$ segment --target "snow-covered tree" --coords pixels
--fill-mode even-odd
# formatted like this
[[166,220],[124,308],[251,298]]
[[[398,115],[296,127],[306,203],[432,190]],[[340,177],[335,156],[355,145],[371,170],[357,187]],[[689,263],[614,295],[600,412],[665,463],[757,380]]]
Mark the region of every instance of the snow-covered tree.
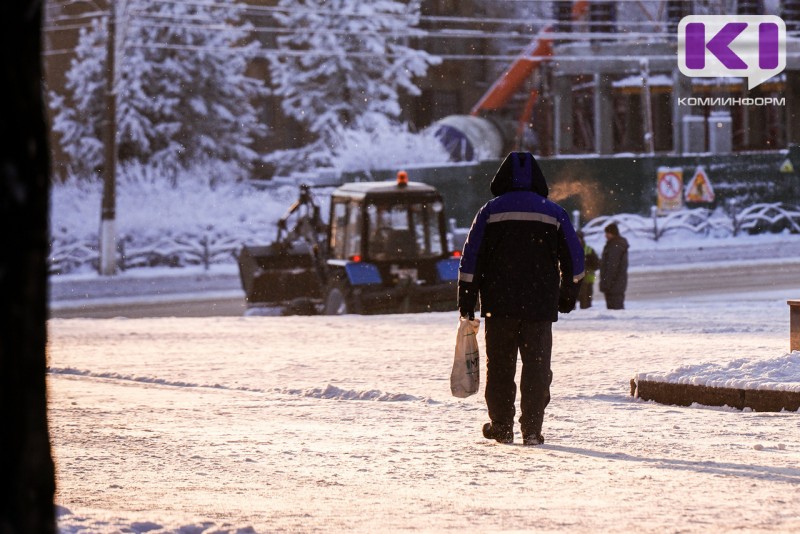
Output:
[[450,161],[449,154],[430,129],[419,133],[411,132],[406,124],[401,124],[380,116],[374,116],[370,125],[357,129],[344,129],[332,153],[332,165],[341,171],[366,171],[391,169],[414,164],[445,164]]
[[71,161],[71,173],[86,176],[98,171],[103,165],[103,128],[106,115],[106,55],[104,49],[107,37],[107,20],[103,18],[93,19],[90,26],[81,30],[76,52],[71,68],[66,74],[66,95],[50,94],[50,107],[57,112],[53,116],[53,129],[61,135],[61,146]]
[[280,0],[276,19],[287,32],[276,39],[280,52],[270,58],[271,79],[275,95],[281,97],[283,112],[307,127],[318,138],[309,145],[298,150],[281,152],[270,159],[279,164],[288,162],[297,168],[328,164],[343,130],[369,129],[377,117],[399,118],[401,111],[399,99],[401,91],[413,96],[420,92],[414,81],[415,77],[423,76],[430,65],[438,63],[438,58],[409,46],[409,40],[419,33],[420,2],[416,0],[405,2],[386,0]]
[[[204,160],[227,161],[246,169],[260,157],[252,148],[252,141],[266,130],[257,115],[255,104],[267,92],[263,82],[247,76],[247,67],[258,51],[258,44],[249,40],[250,26],[241,23],[241,5],[235,2],[198,3],[152,0],[129,0],[117,31],[122,37],[122,50],[114,67],[119,71],[117,93],[117,138],[120,163],[135,161],[174,170]],[[54,127],[61,134],[65,150],[75,163],[75,168],[85,171],[98,166],[103,151],[99,128],[105,119],[106,21],[97,21],[81,34],[76,57],[68,74],[67,95],[55,96],[52,102],[55,108]]]

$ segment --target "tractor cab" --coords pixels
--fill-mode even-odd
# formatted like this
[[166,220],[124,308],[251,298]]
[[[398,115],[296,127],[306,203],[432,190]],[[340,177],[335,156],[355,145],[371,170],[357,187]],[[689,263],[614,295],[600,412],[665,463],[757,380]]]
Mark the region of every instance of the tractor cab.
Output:
[[401,186],[385,185],[381,183],[356,183],[340,187],[332,196],[328,243],[332,259],[383,262],[400,262],[404,263],[440,258],[446,255],[446,240],[442,198],[434,188],[423,184],[414,183]]

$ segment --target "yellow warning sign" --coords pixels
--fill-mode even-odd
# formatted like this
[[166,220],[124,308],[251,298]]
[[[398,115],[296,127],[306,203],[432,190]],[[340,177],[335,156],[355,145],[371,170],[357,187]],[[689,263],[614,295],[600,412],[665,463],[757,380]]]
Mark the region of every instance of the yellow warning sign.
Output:
[[715,195],[709,177],[702,166],[698,166],[692,178],[686,187],[685,196],[686,201],[692,203],[709,203],[714,201]]
[[780,172],[783,173],[792,173],[794,172],[794,168],[789,158],[787,158],[782,164],[780,168]]

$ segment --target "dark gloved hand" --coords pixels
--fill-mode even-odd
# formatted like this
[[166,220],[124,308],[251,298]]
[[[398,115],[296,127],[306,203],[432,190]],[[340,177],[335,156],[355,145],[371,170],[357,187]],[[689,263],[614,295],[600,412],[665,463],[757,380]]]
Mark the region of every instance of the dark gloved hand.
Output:
[[558,311],[561,313],[569,313],[575,309],[579,286],[579,284],[564,284],[561,288],[559,294]]
[[461,317],[467,318],[470,320],[474,320],[475,317],[474,310],[466,308],[460,308],[459,310]]
[[563,294],[559,296],[558,311],[561,313],[569,313],[574,310],[576,303],[576,298],[573,296],[567,296]]

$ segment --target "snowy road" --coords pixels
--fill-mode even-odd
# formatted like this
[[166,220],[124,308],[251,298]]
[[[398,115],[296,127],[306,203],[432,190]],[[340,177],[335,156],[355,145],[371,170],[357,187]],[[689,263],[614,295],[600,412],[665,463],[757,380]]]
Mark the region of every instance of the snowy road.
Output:
[[748,261],[726,264],[709,263],[699,264],[687,264],[639,269],[633,268],[629,275],[629,284],[626,300],[632,300],[677,298],[693,295],[719,295],[722,299],[726,294],[747,291],[791,290],[795,289],[800,290],[800,259],[786,259],[788,260]]
[[57,466],[61,532],[626,532],[800,532],[800,416],[796,413],[746,413],[725,409],[670,407],[630,399],[628,382],[636,371],[665,371],[687,363],[776,356],[788,350],[788,298],[798,296],[794,290],[760,294],[732,293],[721,303],[716,297],[690,296],[679,300],[633,301],[627,310],[611,312],[598,308],[574,312],[554,325],[553,398],[545,420],[546,445],[538,448],[500,445],[480,438],[480,426],[487,420],[481,393],[464,401],[450,397],[448,382],[455,331],[453,313],[358,317],[118,319],[51,319],[49,361],[50,419]]
[[[698,294],[724,294],[733,291],[751,291],[800,288],[800,258],[763,261],[741,261],[733,264],[715,263],[664,265],[649,267],[633,267],[631,271],[627,299],[632,301],[657,298],[666,299]],[[238,287],[238,278],[231,276],[229,280],[217,279],[216,285],[228,289],[220,290],[204,290],[194,293],[168,292],[153,294],[142,284],[120,296],[100,296],[55,302],[51,309],[51,316],[55,318],[109,318],[122,316],[131,318],[154,317],[186,317],[241,316],[246,309],[242,292]],[[595,295],[602,301],[602,295],[595,286]]]
[[[656,243],[643,239],[631,239],[629,301],[658,298],[666,299],[698,294],[722,294],[733,291],[752,291],[800,288],[800,236],[787,234],[726,238],[673,237]],[[231,264],[213,266],[210,271],[194,268],[170,269],[144,269],[126,272],[107,278],[91,274],[53,276],[50,287],[50,311],[53,318],[172,317],[241,316],[245,310],[244,297],[236,265]],[[604,243],[589,243],[600,252]],[[595,294],[602,300],[602,295],[595,289]]]

